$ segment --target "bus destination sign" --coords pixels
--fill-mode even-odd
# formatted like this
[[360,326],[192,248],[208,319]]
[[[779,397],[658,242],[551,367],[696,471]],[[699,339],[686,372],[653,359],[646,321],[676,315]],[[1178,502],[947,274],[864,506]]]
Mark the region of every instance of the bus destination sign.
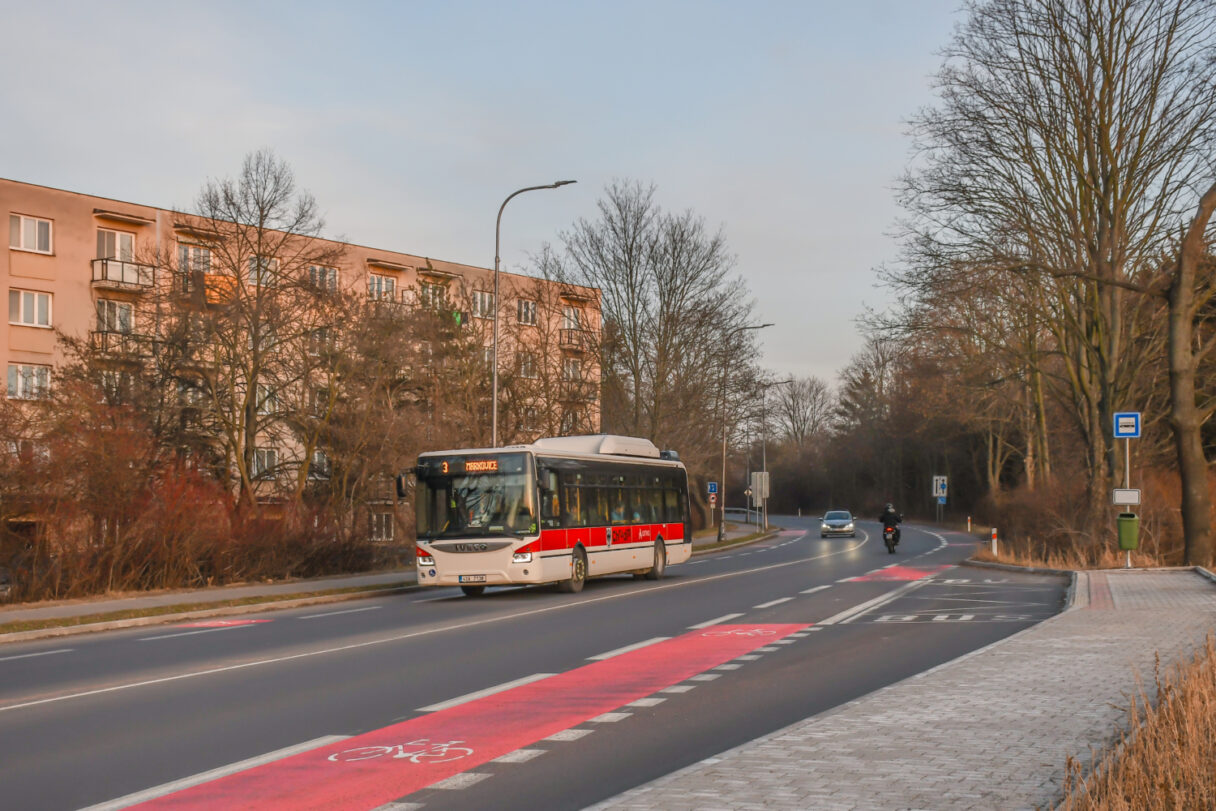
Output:
[[465,473],[477,473],[498,472],[498,461],[496,458],[486,459],[476,459],[470,458],[465,461]]

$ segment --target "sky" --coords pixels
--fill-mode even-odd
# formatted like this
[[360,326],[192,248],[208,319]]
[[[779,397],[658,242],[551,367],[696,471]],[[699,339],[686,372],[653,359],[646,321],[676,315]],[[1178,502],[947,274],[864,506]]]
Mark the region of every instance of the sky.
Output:
[[328,237],[489,268],[493,265],[495,217],[504,198],[518,188],[574,178],[578,184],[515,197],[502,216],[502,268],[526,273],[530,260],[581,217],[593,219],[604,187],[616,179],[652,184],[664,210],[693,211],[722,232],[755,300],[756,320],[775,324],[762,332],[760,363],[776,376],[835,378],[864,340],[857,325],[867,311],[891,304],[874,271],[897,260],[895,183],[912,158],[906,122],[920,107],[934,103],[930,79],[958,20],[959,0],[700,0],[299,2],[0,2],[0,76],[0,177],[154,206],[189,209],[206,180],[236,175],[246,153],[272,148],[325,211]]

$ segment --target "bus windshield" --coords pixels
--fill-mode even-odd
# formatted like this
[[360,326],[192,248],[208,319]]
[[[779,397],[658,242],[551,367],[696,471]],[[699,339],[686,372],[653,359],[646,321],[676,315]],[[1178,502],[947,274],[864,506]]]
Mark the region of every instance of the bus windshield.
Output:
[[535,486],[527,454],[424,457],[418,466],[417,517],[417,535],[420,539],[478,537],[501,534],[520,535],[536,532]]

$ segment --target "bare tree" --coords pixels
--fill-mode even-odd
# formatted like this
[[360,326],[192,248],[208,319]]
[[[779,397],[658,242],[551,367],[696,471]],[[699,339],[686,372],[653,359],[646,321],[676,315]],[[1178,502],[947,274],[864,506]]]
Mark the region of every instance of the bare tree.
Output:
[[1201,0],[990,0],[968,3],[968,18],[958,31],[938,78],[941,105],[919,114],[912,123],[920,145],[919,167],[904,179],[902,200],[912,214],[908,232],[910,266],[918,273],[953,273],[968,267],[1035,282],[1035,301],[1056,341],[1052,350],[1063,364],[1064,401],[1070,403],[1089,454],[1091,508],[1096,518],[1119,459],[1110,429],[1113,412],[1146,395],[1137,386],[1136,368],[1146,361],[1147,346],[1129,329],[1137,308],[1153,306],[1126,293],[1143,289],[1192,193],[1201,162],[1213,143],[1216,84],[1211,73],[1216,7]]
[[788,385],[776,387],[776,403],[774,414],[779,427],[787,440],[800,450],[807,448],[813,439],[826,433],[830,426],[835,405],[833,396],[827,384],[817,377],[808,377],[795,380]]

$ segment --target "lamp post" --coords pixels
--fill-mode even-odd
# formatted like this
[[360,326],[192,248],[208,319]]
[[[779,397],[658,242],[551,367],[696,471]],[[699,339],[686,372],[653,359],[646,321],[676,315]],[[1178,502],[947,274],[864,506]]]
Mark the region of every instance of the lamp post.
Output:
[[727,354],[730,340],[735,335],[744,331],[761,329],[773,326],[773,322],[757,325],[746,325],[733,328],[726,333],[723,340],[723,347],[721,393],[722,429],[722,466],[721,481],[719,487],[719,495],[721,499],[717,540],[720,544],[724,537],[724,526],[726,495],[726,464],[727,442],[727,424],[725,402],[726,398]]
[[502,214],[508,202],[519,194],[530,191],[556,188],[575,183],[575,180],[562,180],[551,184],[521,188],[507,196],[499,208],[496,223],[495,250],[493,284],[493,305],[494,311],[493,322],[492,371],[492,447],[498,448],[498,421],[497,417],[498,405],[497,397],[498,385],[499,308],[500,235]]
[[[767,485],[766,443],[767,433],[766,403],[768,389],[775,386],[785,385],[793,383],[793,378],[785,380],[762,384],[762,423],[761,427],[762,439],[762,469]],[[761,500],[763,520],[763,529],[768,530],[767,496],[766,492]]]

